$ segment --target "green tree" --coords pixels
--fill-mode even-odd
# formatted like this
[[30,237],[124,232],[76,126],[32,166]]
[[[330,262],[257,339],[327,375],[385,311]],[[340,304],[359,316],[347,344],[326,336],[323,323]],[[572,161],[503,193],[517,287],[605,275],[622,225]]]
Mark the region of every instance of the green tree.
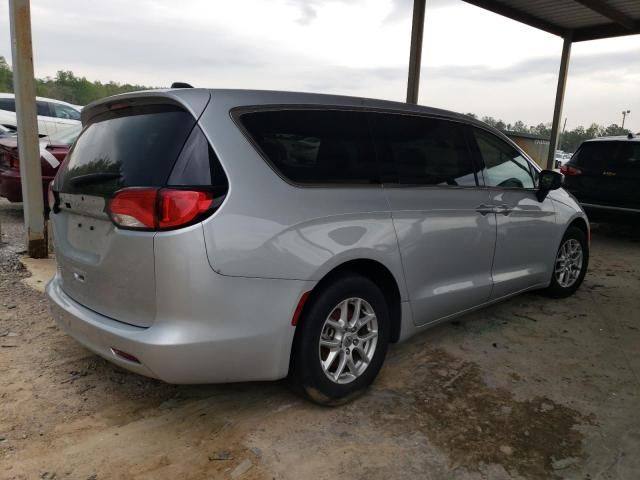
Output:
[[6,61],[5,57],[0,56],[0,92],[13,92],[13,77],[11,69]]
[[626,135],[631,132],[627,129],[625,129],[620,126],[616,124],[612,124],[605,128],[604,129],[604,135],[607,136],[613,136]]
[[[558,148],[567,152],[574,152],[580,145],[584,141],[595,137],[627,135],[631,130],[621,128],[618,124],[612,124],[606,127],[593,122],[588,128],[579,126],[574,129],[563,132],[560,136]],[[482,121],[493,127],[506,131],[535,134],[545,138],[550,138],[551,134],[551,123],[546,124],[542,123],[534,126],[529,126],[519,120],[513,124],[504,122],[491,116],[481,116]],[[466,115],[478,118],[474,113],[467,113]]]
[[[85,105],[97,99],[116,94],[149,89],[153,87],[131,84],[120,84],[115,82],[103,83],[99,81],[91,81],[84,77],[78,77],[71,71],[59,70],[53,78],[49,77],[41,79],[35,79],[36,93],[39,96],[61,100],[74,104]],[[4,57],[0,56],[0,92],[13,92],[13,77],[11,68],[7,63]]]
[[525,133],[529,132],[529,127],[523,122],[519,120],[512,125],[511,130],[515,132]]

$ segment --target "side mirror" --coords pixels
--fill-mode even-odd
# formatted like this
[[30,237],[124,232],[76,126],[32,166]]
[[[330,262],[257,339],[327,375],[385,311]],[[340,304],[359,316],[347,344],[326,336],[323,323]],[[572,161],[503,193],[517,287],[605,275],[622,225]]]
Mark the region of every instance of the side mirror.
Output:
[[562,187],[563,181],[563,175],[555,171],[551,170],[544,170],[539,173],[538,179],[539,183],[538,190],[538,200],[543,201],[549,191],[558,189]]

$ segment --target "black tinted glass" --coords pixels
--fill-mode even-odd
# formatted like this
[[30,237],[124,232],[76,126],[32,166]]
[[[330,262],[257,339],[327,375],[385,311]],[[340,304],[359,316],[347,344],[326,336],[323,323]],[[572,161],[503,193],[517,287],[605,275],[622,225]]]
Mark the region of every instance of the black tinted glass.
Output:
[[620,141],[595,141],[593,142],[587,142],[583,144],[571,162],[582,168],[587,169],[606,171],[609,170],[631,170],[636,171],[640,170],[640,142]]
[[465,140],[465,126],[442,120],[396,114],[371,114],[373,122],[373,131],[377,152],[380,159],[382,180],[386,183],[451,186],[477,186],[472,158]]
[[227,186],[227,179],[216,155],[199,126],[196,126],[192,131],[181,152],[177,160],[167,183],[171,186],[213,186],[222,187]]
[[15,99],[5,98],[4,99],[0,99],[0,110],[10,111],[11,112],[15,112]]
[[279,110],[248,113],[241,115],[241,122],[273,166],[282,176],[296,183],[309,184],[368,184],[376,181],[375,158],[364,114],[359,112],[331,110]]
[[91,195],[110,196],[119,189],[132,186],[164,186],[180,152],[195,123],[195,119],[187,112],[170,106],[146,106],[142,107],[125,108],[104,114],[86,128],[77,140],[67,159],[59,176],[61,184],[55,185],[59,190],[68,193],[82,193]]
[[54,116],[49,107],[49,103],[42,101],[37,101],[36,104],[37,115],[42,116],[52,117]]

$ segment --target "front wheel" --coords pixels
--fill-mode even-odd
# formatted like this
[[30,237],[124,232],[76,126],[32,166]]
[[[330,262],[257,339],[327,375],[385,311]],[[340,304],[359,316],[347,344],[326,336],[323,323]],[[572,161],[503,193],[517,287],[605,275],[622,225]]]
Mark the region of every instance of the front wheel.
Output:
[[574,227],[570,227],[565,234],[562,240],[555,259],[554,268],[550,285],[545,291],[549,296],[557,298],[565,298],[575,293],[582,283],[587,271],[589,256],[589,245],[585,234],[581,229]]
[[337,278],[330,284],[315,294],[306,307],[295,338],[290,375],[290,379],[296,389],[314,402],[325,405],[337,405],[345,402],[360,394],[373,382],[381,367],[387,351],[389,332],[389,315],[385,297],[377,285],[367,278],[356,274],[349,274]]

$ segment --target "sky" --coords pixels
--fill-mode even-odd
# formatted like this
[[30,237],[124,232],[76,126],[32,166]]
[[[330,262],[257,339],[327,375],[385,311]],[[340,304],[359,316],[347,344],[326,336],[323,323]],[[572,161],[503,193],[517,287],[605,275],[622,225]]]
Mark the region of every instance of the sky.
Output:
[[[31,0],[35,72],[38,77],[53,76],[57,70],[68,70],[92,80],[164,86],[178,80],[209,88],[254,88],[332,93],[404,101],[410,41],[412,0],[113,0],[99,2],[80,0]],[[512,123],[520,119],[528,124],[549,123],[552,118],[562,43],[560,38],[456,0],[427,0],[419,103],[455,111],[489,115]],[[564,109],[568,129],[580,125],[622,123],[622,110],[631,110],[625,126],[640,132],[640,35],[574,44]],[[7,1],[0,2],[0,54],[11,60]]]

